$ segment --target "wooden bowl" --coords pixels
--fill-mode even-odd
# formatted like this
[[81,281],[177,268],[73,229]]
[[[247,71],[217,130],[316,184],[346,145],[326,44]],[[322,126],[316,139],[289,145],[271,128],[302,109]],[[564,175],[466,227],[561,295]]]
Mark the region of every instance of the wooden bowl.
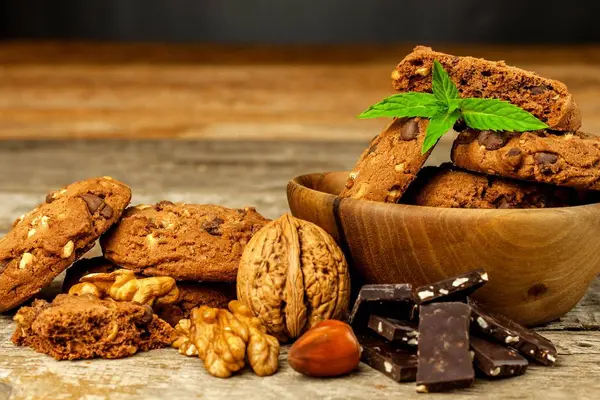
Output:
[[453,276],[477,268],[483,268],[488,272],[490,281],[473,296],[490,308],[529,326],[545,323],[557,319],[572,309],[583,296],[591,282],[600,272],[600,204],[559,208],[537,209],[459,209],[426,207],[383,203],[337,197],[347,179],[348,172],[330,172],[305,175],[296,178],[288,184],[287,192],[289,205],[294,216],[315,223],[331,234],[342,247],[355,271],[361,274],[366,283],[409,283],[419,286]]

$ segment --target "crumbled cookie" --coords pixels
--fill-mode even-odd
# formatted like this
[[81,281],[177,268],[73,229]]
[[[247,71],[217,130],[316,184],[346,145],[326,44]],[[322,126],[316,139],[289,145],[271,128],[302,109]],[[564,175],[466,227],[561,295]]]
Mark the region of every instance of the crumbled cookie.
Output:
[[169,276],[179,280],[223,282],[232,282],[236,280],[238,264],[245,246],[255,232],[264,226],[268,221],[253,208],[233,209],[212,205],[175,204],[164,200],[154,206],[144,205],[129,208],[120,222],[100,239],[105,258],[120,266],[150,276]]
[[[193,308],[203,305],[215,308],[226,308],[230,301],[236,299],[236,291],[235,284],[231,283],[205,282],[192,282],[180,281],[176,283],[179,290],[179,300],[171,304],[155,304],[153,308],[157,315],[170,324],[174,326],[182,319],[189,318],[190,312]],[[67,294],[70,288],[78,283],[83,276],[94,273],[110,273],[122,268],[101,257],[89,259],[83,259],[74,264],[71,268],[67,269],[66,276],[63,284],[62,291]],[[140,278],[146,277],[139,273]]]
[[459,57],[433,51],[430,47],[418,46],[398,64],[392,73],[393,87],[399,91],[432,92],[432,80],[431,75],[433,60],[439,61],[457,86],[461,97],[496,98],[508,101],[531,113],[544,122],[552,129],[562,131],[574,131],[581,127],[581,117],[579,109],[565,85],[558,81],[544,78],[534,73],[507,65],[502,61],[491,61],[470,57]]
[[452,150],[452,159],[455,165],[472,171],[518,179],[591,190],[600,190],[600,138],[580,132],[560,134],[548,131],[527,132],[520,134],[504,132],[478,131],[467,129],[457,137]]
[[441,167],[427,167],[421,170],[416,180],[401,200],[402,203],[424,206],[454,208],[483,208],[490,209],[559,207],[580,204],[581,200],[576,190],[569,188],[563,188],[550,185],[531,183],[477,174],[453,168],[446,164]]
[[386,202],[396,202],[403,194],[414,179],[432,151],[421,155],[421,150],[429,120],[420,118],[402,118],[395,120],[379,135],[372,140],[368,148],[363,152],[351,173],[345,186],[340,195],[341,197]]
[[170,325],[153,314],[151,307],[127,302],[118,302],[107,300],[101,300],[89,295],[76,296],[58,295],[52,303],[41,300],[35,300],[31,307],[22,307],[14,317],[18,325],[11,340],[17,345],[31,347],[38,352],[50,355],[58,360],[71,360],[97,358],[120,358],[130,356],[139,351],[146,351],[170,346],[179,336]]
[[125,184],[108,177],[81,181],[49,194],[44,203],[14,222],[13,228],[4,238],[0,239],[0,311],[5,311],[23,303],[51,283],[55,277],[94,246],[96,240],[119,219],[131,199],[131,191]]

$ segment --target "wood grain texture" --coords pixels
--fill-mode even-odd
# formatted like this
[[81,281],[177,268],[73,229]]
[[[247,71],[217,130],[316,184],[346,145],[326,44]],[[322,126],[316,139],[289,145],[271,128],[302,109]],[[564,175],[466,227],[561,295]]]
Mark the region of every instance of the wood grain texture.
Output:
[[[141,141],[90,141],[0,142],[0,168],[7,173],[0,174],[0,231],[6,232],[12,220],[44,199],[46,192],[78,179],[93,176],[112,175],[132,185],[135,203],[169,199],[177,201],[213,202],[234,207],[255,204],[261,212],[273,218],[288,210],[285,187],[291,177],[312,171],[345,170],[354,164],[365,143],[323,142],[317,146],[310,142],[287,142]],[[357,372],[339,379],[321,380],[306,378],[296,373],[286,364],[286,347],[281,356],[281,369],[274,377],[258,378],[248,371],[227,381],[210,377],[197,359],[184,357],[170,349],[149,352],[121,360],[97,360],[73,362],[58,362],[44,355],[12,345],[9,340],[15,326],[10,315],[0,315],[0,398],[23,399],[153,399],[157,398],[256,399],[294,399],[298,398],[351,399],[379,398],[392,399],[417,397],[414,384],[397,384],[363,364]],[[558,365],[553,368],[533,367],[525,376],[503,381],[478,381],[472,389],[443,396],[452,399],[488,398],[493,399],[595,399],[600,389],[598,378],[600,371],[600,280],[596,280],[580,304],[559,321],[540,328],[542,332],[556,343],[560,354]],[[447,146],[430,161],[442,162],[448,150]],[[60,277],[44,295],[50,296],[59,289]],[[336,182],[324,180],[323,186],[335,187]],[[440,397],[433,395],[417,395],[425,399]],[[97,248],[90,256],[98,254]]]
[[[193,45],[124,45],[89,43],[37,43],[1,42],[0,47],[0,138],[133,138],[258,139],[364,141],[381,131],[382,121],[356,119],[355,115],[392,92],[390,74],[395,65],[410,51],[413,45],[383,46],[289,46],[284,47]],[[584,130],[600,133],[600,107],[596,100],[600,94],[600,46],[440,46],[435,49],[457,54],[499,59],[565,82],[581,108]]]

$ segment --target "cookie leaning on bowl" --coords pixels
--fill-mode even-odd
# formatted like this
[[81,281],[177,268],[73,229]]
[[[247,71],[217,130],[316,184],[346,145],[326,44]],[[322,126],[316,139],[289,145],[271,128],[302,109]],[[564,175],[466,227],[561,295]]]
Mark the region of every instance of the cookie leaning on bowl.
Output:
[[420,154],[429,120],[421,118],[401,118],[395,120],[381,133],[372,140],[368,148],[363,152],[351,173],[339,197],[348,197],[359,199],[394,203],[400,198],[414,179],[432,151]]
[[588,194],[579,192],[573,188],[559,187],[551,185],[532,183],[478,174],[459,169],[447,163],[439,167],[425,167],[420,171],[416,180],[402,198],[400,203],[434,207],[457,208],[483,208],[487,209],[536,208],[558,207],[578,205],[587,201]]
[[562,82],[542,77],[532,72],[510,66],[502,61],[489,61],[484,59],[469,57],[460,57],[433,51],[433,49],[423,46],[418,46],[401,61],[392,73],[393,87],[400,92],[431,92],[432,88],[431,76],[433,60],[439,61],[459,90],[461,97],[494,98],[505,100],[529,112],[547,124],[551,129],[561,131],[575,131],[581,127],[581,117],[579,109],[568,89]]
[[560,134],[547,131],[526,132],[521,134],[505,132],[478,131],[466,128],[455,141],[452,150],[452,159],[455,165],[469,170],[512,178],[591,190],[600,190],[600,137],[580,132]]
[[96,240],[120,218],[131,197],[131,190],[123,183],[108,177],[103,177],[74,183],[47,196],[46,202],[15,221],[12,230],[4,237],[0,239],[0,311],[6,311],[23,303],[51,283],[55,277],[94,246]]
[[[226,308],[230,301],[236,299],[236,289],[234,283],[177,281],[176,285],[178,290],[178,300],[170,304],[156,303],[152,306],[158,316],[173,326],[175,326],[182,318],[189,318],[190,312],[193,308],[203,305],[215,308]],[[111,273],[122,268],[101,257],[89,259],[83,259],[77,262],[66,271],[66,275],[62,287],[63,293],[68,293],[71,288],[80,282],[80,279],[89,274],[98,274]],[[136,278],[142,279],[147,277],[140,274],[136,274]]]
[[234,209],[213,205],[176,204],[165,200],[155,205],[141,205],[127,209],[121,221],[101,238],[101,244],[105,258],[122,267],[149,276],[169,276],[178,280],[221,282],[235,282],[240,258],[245,245],[256,232],[269,221],[252,208]]

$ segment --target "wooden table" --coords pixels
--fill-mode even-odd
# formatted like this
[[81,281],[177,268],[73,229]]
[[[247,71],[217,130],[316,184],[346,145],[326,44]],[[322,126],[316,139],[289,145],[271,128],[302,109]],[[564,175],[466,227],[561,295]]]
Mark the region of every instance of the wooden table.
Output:
[[[194,47],[71,45],[5,43],[0,46],[0,137],[13,138],[0,143],[0,232],[6,232],[14,218],[41,202],[46,192],[69,182],[91,176],[110,175],[130,183],[134,192],[133,203],[148,203],[164,199],[232,206],[254,205],[269,218],[286,212],[285,185],[291,177],[307,172],[350,169],[368,139],[378,132],[384,121],[356,121],[352,115],[389,92],[387,73],[408,48],[261,49]],[[265,399],[319,398],[346,399],[417,397],[413,384],[397,384],[363,364],[354,374],[340,379],[316,380],[303,377],[287,366],[284,348],[280,371],[271,378],[257,378],[249,371],[227,380],[209,377],[197,359],[184,357],[170,349],[148,352],[127,359],[59,362],[26,348],[14,347],[9,339],[15,327],[9,314],[0,316],[0,399],[196,398]],[[451,398],[528,398],[532,399],[597,398],[600,388],[600,281],[595,282],[582,302],[562,320],[539,329],[558,345],[560,359],[554,368],[533,367],[522,377],[500,381],[480,381],[471,389],[444,396]],[[600,114],[594,113],[594,94],[600,90],[600,49],[587,47],[579,49],[501,49],[508,59],[562,79],[571,85],[583,111],[585,127],[600,130]],[[447,159],[449,139],[444,139],[430,162],[435,164]],[[478,55],[497,54],[497,49],[474,48],[467,52]],[[44,295],[51,295],[58,289],[59,279]],[[141,140],[86,140],[109,137]],[[31,139],[50,138],[55,140],[23,141],[24,136]]]

